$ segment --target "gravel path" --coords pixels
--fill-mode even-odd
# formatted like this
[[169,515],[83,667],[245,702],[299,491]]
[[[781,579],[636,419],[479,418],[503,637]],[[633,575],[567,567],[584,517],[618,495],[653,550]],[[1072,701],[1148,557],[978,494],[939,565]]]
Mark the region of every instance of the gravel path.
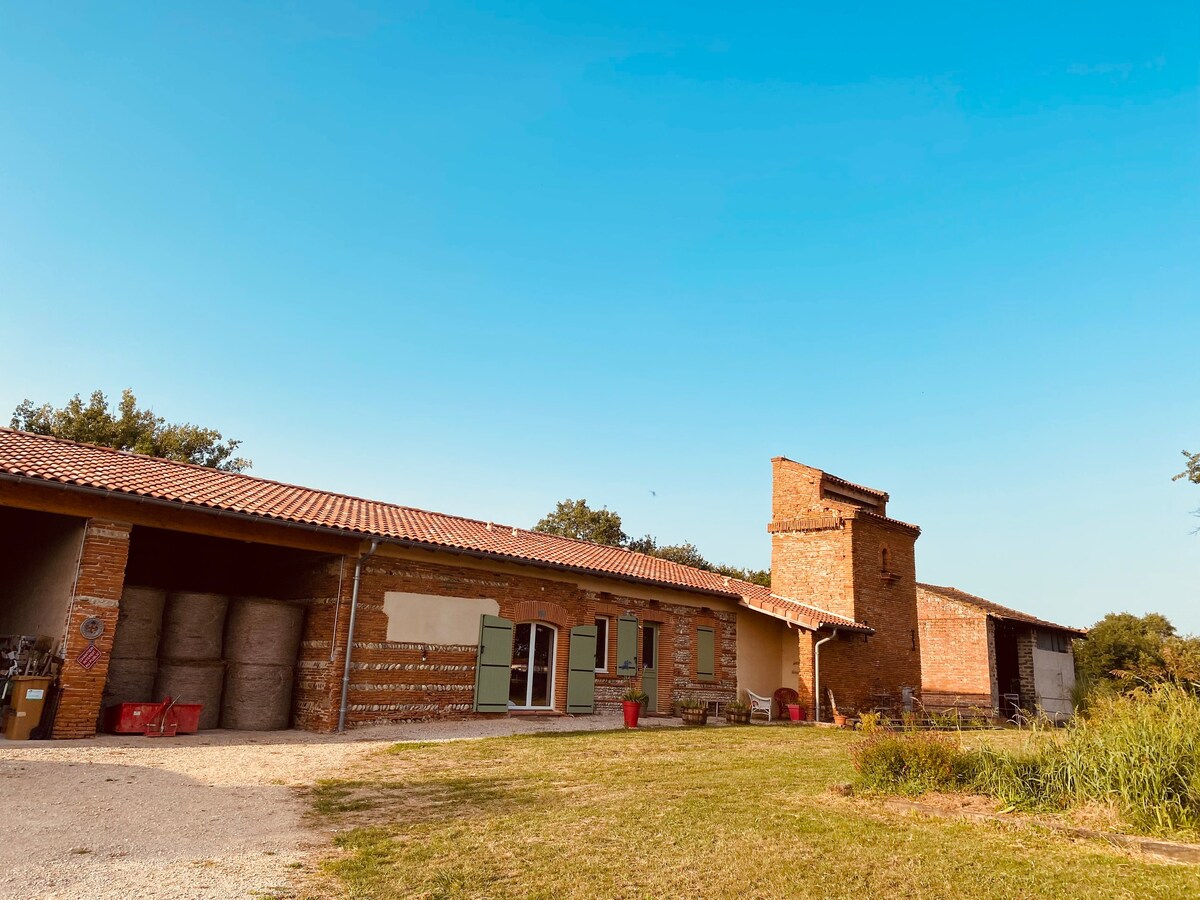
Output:
[[[548,731],[595,730],[621,727],[619,716],[572,718],[517,718],[368,727],[338,737],[302,732],[211,732],[165,739],[107,735],[84,741],[0,742],[0,787],[5,823],[0,828],[0,898],[23,900],[30,898],[237,898],[286,893],[311,853],[327,845],[327,835],[308,829],[302,820],[306,806],[301,788],[319,778],[335,775],[361,757],[394,741],[462,739]],[[650,720],[648,726],[678,724],[678,720]]]

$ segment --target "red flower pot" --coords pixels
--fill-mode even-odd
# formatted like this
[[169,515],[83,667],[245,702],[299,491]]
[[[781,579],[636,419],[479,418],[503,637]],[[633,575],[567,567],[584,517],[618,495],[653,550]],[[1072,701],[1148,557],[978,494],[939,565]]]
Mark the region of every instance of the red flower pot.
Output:
[[641,710],[641,703],[634,701],[622,701],[625,727],[630,728],[636,728]]
[[790,720],[793,721],[804,721],[806,717],[804,708],[798,704],[787,704],[787,708]]

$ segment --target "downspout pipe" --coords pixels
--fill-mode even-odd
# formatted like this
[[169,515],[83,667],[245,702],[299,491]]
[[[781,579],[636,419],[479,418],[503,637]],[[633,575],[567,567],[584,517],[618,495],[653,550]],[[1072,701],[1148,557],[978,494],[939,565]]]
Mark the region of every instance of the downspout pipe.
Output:
[[823,644],[837,637],[838,633],[838,629],[834,628],[830,636],[820,640],[814,644],[814,722],[821,722],[820,711],[821,705],[820,682],[820,649]]
[[357,606],[361,581],[362,568],[365,561],[377,551],[380,541],[373,540],[368,551],[358,558],[354,572],[347,640],[342,681],[337,733],[344,733],[348,704],[348,695],[351,673],[352,651],[355,630]]

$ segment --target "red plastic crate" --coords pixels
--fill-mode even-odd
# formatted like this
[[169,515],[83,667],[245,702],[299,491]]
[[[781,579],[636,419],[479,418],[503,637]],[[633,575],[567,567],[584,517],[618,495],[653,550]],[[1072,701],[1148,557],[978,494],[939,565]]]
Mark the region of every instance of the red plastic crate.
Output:
[[[104,730],[109,733],[126,734],[146,734],[148,725],[152,723],[154,731],[158,731],[163,707],[162,703],[125,703],[108,707],[104,712]],[[203,704],[185,704],[175,703],[166,714],[166,731],[169,732],[173,729],[175,733],[193,733],[199,730],[199,720]]]

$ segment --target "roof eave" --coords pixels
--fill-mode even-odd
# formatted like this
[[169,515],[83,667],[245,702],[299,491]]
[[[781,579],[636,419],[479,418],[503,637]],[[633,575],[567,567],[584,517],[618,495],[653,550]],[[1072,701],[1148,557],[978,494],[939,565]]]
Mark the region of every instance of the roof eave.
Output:
[[616,580],[624,582],[701,594],[733,601],[740,600],[741,595],[733,591],[722,591],[585,567],[515,556],[508,554],[383,535],[360,530],[304,523],[267,515],[259,515],[198,504],[126,492],[8,472],[0,472],[0,480],[4,480],[142,504],[261,524],[270,524],[301,531],[357,540],[378,540],[382,543],[430,552],[442,552],[482,559],[497,559],[516,564]]

